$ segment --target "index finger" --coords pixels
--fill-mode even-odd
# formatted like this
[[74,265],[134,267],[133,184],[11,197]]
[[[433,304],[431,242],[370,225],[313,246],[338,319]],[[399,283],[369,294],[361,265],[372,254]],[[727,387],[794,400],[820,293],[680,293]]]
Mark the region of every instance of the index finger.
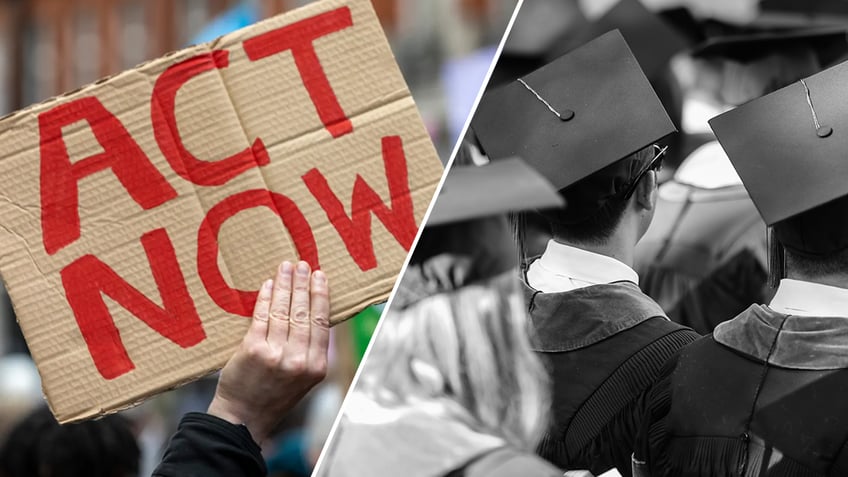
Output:
[[272,291],[272,280],[266,280],[262,285],[258,293],[255,305],[252,319],[245,337],[245,341],[249,340],[254,341],[264,341],[267,333],[269,316],[269,309]]

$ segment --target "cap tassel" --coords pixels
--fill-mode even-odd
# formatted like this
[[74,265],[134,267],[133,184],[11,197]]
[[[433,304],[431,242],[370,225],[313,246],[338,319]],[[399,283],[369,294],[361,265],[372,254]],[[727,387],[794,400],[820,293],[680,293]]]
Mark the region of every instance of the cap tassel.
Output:
[[516,251],[518,258],[519,270],[523,276],[526,270],[526,265],[527,259],[525,249],[525,242],[526,230],[524,213],[519,212],[508,213],[508,218],[511,226],[516,246]]
[[565,122],[569,121],[574,118],[575,112],[569,109],[565,109],[561,112],[554,109],[552,105],[547,101],[537,92],[522,79],[518,77],[517,81],[521,84],[537,98],[541,102],[547,107],[550,112],[551,112],[561,120]]
[[813,104],[810,91],[808,86],[805,81],[801,78],[800,82],[804,88],[807,102],[810,109],[813,121],[817,136],[821,138],[829,137],[832,134],[833,130],[830,126],[820,124]]
[[784,277],[785,279],[785,252],[783,247],[776,237],[773,228],[769,227],[767,242],[769,256],[768,261],[768,283],[771,288],[777,288]]

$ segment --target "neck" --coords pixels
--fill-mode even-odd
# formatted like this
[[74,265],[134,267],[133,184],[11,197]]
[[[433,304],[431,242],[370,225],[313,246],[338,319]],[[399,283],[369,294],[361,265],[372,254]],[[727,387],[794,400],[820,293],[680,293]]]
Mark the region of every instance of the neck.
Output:
[[787,272],[787,278],[821,284],[841,288],[848,289],[848,274],[834,274],[810,275],[798,273],[793,273],[790,269]]
[[560,243],[578,248],[591,252],[607,256],[617,260],[632,268],[634,263],[634,242],[629,240],[620,233],[616,233],[602,243],[589,243],[577,242],[557,237],[556,241]]

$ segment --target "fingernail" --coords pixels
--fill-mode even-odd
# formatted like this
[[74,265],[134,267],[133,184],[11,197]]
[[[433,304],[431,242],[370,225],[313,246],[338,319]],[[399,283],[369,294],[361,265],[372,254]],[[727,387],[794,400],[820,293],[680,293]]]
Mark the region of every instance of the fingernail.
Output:
[[313,280],[317,283],[322,283],[326,282],[326,276],[323,271],[318,270],[313,273]]
[[281,270],[283,274],[291,274],[292,266],[292,264],[288,261],[284,261],[281,266]]
[[270,291],[272,287],[273,283],[273,280],[270,279],[263,282],[262,286],[262,290],[265,291]]
[[297,265],[297,270],[298,274],[303,275],[305,275],[309,273],[309,267],[307,263],[303,261],[300,261]]

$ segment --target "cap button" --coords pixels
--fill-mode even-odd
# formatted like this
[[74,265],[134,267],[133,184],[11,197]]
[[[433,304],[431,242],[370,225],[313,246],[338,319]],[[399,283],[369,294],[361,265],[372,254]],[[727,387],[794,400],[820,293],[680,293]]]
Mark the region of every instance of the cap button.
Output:
[[568,121],[572,119],[575,115],[575,112],[571,110],[567,109],[558,114],[560,115],[559,116],[562,121]]
[[818,137],[823,138],[829,137],[832,133],[833,131],[831,127],[822,125],[816,130]]

